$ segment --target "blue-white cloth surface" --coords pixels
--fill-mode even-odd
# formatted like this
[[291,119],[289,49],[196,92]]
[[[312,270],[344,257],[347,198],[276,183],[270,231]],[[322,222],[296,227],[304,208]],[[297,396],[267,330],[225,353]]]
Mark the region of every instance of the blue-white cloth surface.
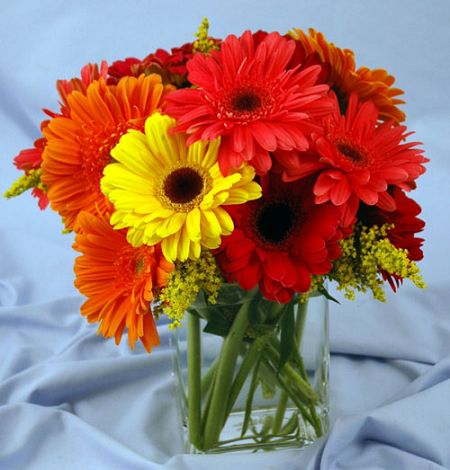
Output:
[[192,456],[182,454],[173,389],[168,327],[160,326],[162,345],[149,356],[140,346],[133,354],[124,341],[120,347],[97,336],[95,326],[88,326],[78,312],[83,300],[73,286],[71,235],[61,235],[59,216],[49,211],[40,214],[35,201],[28,195],[10,201],[0,200],[0,470],[155,469],[232,469],[413,470],[450,468],[450,278],[449,269],[450,131],[450,1],[377,1],[262,0],[215,2],[83,0],[72,2],[57,0],[2,2],[0,18],[0,191],[4,191],[19,175],[10,159],[38,138],[42,107],[56,109],[55,79],[76,76],[84,63],[146,55],[159,47],[168,48],[190,41],[203,15],[209,16],[212,34],[220,38],[249,28],[284,31],[294,27],[315,27],[340,46],[356,50],[357,64],[385,68],[397,77],[398,86],[406,90],[408,126],[424,144],[430,163],[413,196],[423,207],[423,218],[427,221],[425,255],[421,267],[429,289],[420,292],[406,282],[397,294],[389,294],[387,304],[379,304],[367,296],[331,308],[331,395],[332,429],[329,435],[306,450],[273,451],[269,453]]

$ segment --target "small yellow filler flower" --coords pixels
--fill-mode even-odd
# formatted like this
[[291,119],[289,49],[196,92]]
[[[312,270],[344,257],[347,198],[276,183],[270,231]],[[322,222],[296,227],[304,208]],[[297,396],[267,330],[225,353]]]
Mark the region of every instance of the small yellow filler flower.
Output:
[[255,172],[251,166],[244,165],[226,177],[221,174],[217,161],[220,139],[209,142],[198,141],[187,147],[185,134],[173,134],[172,129],[177,122],[170,117],[155,113],[145,122],[145,133],[130,129],[112,150],[111,155],[118,162],[106,165],[101,183],[102,190],[115,207],[110,223],[117,229],[128,228],[127,239],[132,246],[137,247],[143,244],[152,246],[160,242],[164,256],[169,262],[200,258],[201,248],[214,249],[219,247],[222,236],[231,234],[234,227],[231,217],[222,206],[243,203],[261,197],[261,188],[254,180]]

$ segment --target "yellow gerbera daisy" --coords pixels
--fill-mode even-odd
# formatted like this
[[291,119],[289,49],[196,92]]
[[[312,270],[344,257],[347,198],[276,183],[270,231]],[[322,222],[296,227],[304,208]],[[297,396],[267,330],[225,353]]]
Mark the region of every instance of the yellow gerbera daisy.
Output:
[[212,249],[220,247],[221,236],[231,234],[234,228],[232,219],[222,206],[243,203],[261,197],[261,188],[253,179],[255,175],[253,167],[245,165],[227,176],[221,174],[217,161],[220,139],[209,142],[199,141],[187,147],[185,135],[170,133],[176,122],[173,118],[156,113],[146,120],[144,133],[134,130],[129,130],[110,153],[119,162],[106,165],[101,183],[102,190],[115,207],[111,222],[116,229],[128,228],[127,239],[135,248],[143,244],[152,245],[160,242],[164,256],[168,261],[194,259],[200,257],[201,247]]

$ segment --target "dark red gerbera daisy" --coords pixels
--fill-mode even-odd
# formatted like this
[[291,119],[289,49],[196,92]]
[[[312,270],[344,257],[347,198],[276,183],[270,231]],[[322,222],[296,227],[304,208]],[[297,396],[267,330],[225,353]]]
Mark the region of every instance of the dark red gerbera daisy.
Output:
[[263,295],[269,300],[285,303],[289,301],[294,293],[306,292],[311,287],[311,274],[320,275],[328,273],[332,267],[332,261],[341,254],[338,243],[342,236],[338,225],[339,210],[331,204],[315,205],[312,193],[312,183],[306,180],[291,184],[282,184],[271,176],[270,185],[264,184],[263,197],[259,200],[228,208],[236,227],[231,235],[223,238],[223,242],[217,254],[217,261],[228,282],[236,282],[244,289],[250,290],[258,285]]
[[153,73],[158,73],[162,78],[163,84],[172,84],[180,88],[181,87],[189,86],[187,79],[187,70],[186,65],[187,61],[193,57],[193,43],[187,43],[179,47],[173,47],[170,52],[163,49],[159,49],[145,57],[143,60],[131,57],[121,61],[116,61],[109,67],[108,72],[109,76],[108,80],[108,84],[116,84],[121,77],[128,76],[133,76],[137,77],[144,72],[147,75]]
[[329,113],[328,85],[315,85],[321,69],[319,65],[300,70],[287,68],[296,48],[295,42],[272,32],[263,37],[263,33],[255,38],[249,30],[239,38],[231,34],[223,42],[220,51],[212,51],[209,55],[197,54],[187,64],[189,81],[197,87],[189,89],[177,90],[167,99],[165,111],[178,120],[177,130],[191,134],[187,144],[200,140],[211,140],[221,136],[222,140],[219,156],[219,164],[224,175],[231,168],[238,168],[244,160],[254,166],[259,174],[266,174],[272,164],[270,153],[277,149],[287,150],[308,148],[308,142],[305,136],[311,129],[310,117]]
[[419,142],[404,142],[409,135],[405,126],[395,125],[391,122],[378,123],[378,110],[372,102],[359,103],[356,95],[352,94],[345,117],[340,114],[338,100],[334,97],[334,112],[323,120],[323,132],[312,135],[313,145],[310,151],[303,153],[278,151],[275,156],[283,168],[285,181],[292,181],[319,172],[314,188],[315,200],[317,204],[329,201],[343,209],[345,225],[353,223],[360,201],[368,205],[376,205],[382,209],[392,211],[396,206],[395,201],[387,190],[389,185],[395,185],[405,190],[410,190],[415,179],[425,171],[423,164],[428,161],[423,155],[423,150],[416,148]]
[[[423,257],[422,247],[424,239],[415,236],[422,231],[425,225],[424,221],[417,217],[421,212],[421,207],[412,199],[406,196],[405,192],[398,188],[391,188],[389,192],[396,204],[396,209],[392,211],[383,210],[375,206],[369,206],[362,204],[358,213],[358,218],[366,226],[390,224],[394,226],[388,232],[388,238],[395,247],[407,250],[409,258],[413,261],[420,261]],[[384,272],[382,272],[383,278],[387,280],[394,291],[395,291],[402,281],[401,277]]]

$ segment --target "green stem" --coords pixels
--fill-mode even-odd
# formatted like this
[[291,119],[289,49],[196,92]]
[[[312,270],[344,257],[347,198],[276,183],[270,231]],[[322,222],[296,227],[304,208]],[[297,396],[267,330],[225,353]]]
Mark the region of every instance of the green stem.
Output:
[[188,409],[189,437],[190,441],[197,449],[201,450],[202,446],[201,439],[201,355],[200,320],[195,314],[188,314],[188,327],[187,350],[188,372]]
[[[287,446],[298,439],[294,436],[285,436],[287,437],[272,435],[266,435],[263,448],[265,450],[273,449],[277,449],[280,447]],[[231,439],[218,442],[217,447],[211,453],[220,453],[227,449],[228,444],[232,444],[236,442],[242,442],[242,438],[240,436],[239,438]],[[230,448],[234,451],[243,450],[255,450],[255,443],[253,442],[238,445],[234,445]],[[256,442],[261,442],[255,437],[251,438]]]
[[[300,375],[298,375],[294,368],[289,364],[287,362],[280,373],[289,372],[284,376],[290,380],[295,379],[291,383],[295,384],[298,395],[302,395],[302,399],[305,401],[304,405],[309,411],[308,415],[312,416],[309,420],[316,432],[318,437],[322,436],[323,432],[322,425],[315,408],[315,404],[318,399],[317,394],[315,399],[308,398],[302,393],[306,392],[310,394],[316,394],[316,393],[309,383],[306,371],[304,367],[302,358],[299,353],[296,358],[298,368],[299,366]],[[273,364],[277,364],[278,358],[277,345],[277,341],[273,341],[269,348],[273,348],[268,356]],[[301,381],[296,381],[294,372]],[[282,403],[278,405],[282,407]],[[298,386],[302,387],[299,390]]]
[[235,318],[228,334],[224,339],[219,358],[219,362],[213,387],[211,393],[211,402],[206,419],[204,435],[204,448],[208,449],[214,446],[218,442],[225,418],[227,409],[224,405],[227,402],[232,384],[235,366],[240,349],[240,344],[249,324],[249,312],[250,302],[247,301],[242,305]]
[[246,353],[239,370],[233,382],[228,400],[228,405],[226,409],[225,417],[227,417],[232,410],[235,403],[244,384],[248,377],[250,372],[260,355],[264,347],[265,341],[259,338],[254,340]]
[[248,395],[246,401],[245,415],[241,432],[241,437],[243,437],[247,431],[250,420],[254,395],[258,384],[259,377],[258,372],[259,368],[260,360],[256,364],[253,373],[250,386]]
[[309,299],[307,299],[302,302],[298,302],[298,310],[297,314],[295,330],[295,334],[299,352],[302,340],[306,318],[308,303]]
[[310,415],[307,408],[303,402],[299,399],[298,395],[297,390],[292,390],[291,386],[286,382],[282,375],[278,374],[275,365],[271,364],[269,360],[265,359],[264,362],[266,366],[272,373],[276,379],[283,390],[287,393],[289,397],[294,403],[300,412],[304,419],[310,423],[315,430],[317,436],[321,435],[321,432],[316,422]]
[[285,425],[284,425],[279,434],[282,435],[287,435],[291,434],[296,431],[298,431],[298,417],[296,412],[294,412],[289,419]]
[[[308,403],[313,403],[318,402],[319,398],[316,392],[311,386],[289,363],[285,364],[280,372],[280,375],[283,375],[293,383],[298,393],[299,397]],[[267,354],[271,362],[276,366],[279,362],[279,354],[277,350],[273,345],[269,343],[266,348]]]
[[286,391],[283,390],[280,395],[275,416],[274,422],[273,423],[272,432],[275,436],[280,431],[281,427],[283,421],[288,400],[288,396],[286,392]]
[[216,358],[211,365],[207,371],[203,376],[201,380],[201,395],[202,397],[206,396],[210,388],[214,378],[218,365],[218,359]]
[[[300,350],[306,316],[308,298],[303,302],[298,302],[298,309],[295,326],[295,343],[296,341],[295,349],[301,360]],[[280,430],[284,417],[287,405],[288,399],[287,393],[283,390],[281,393],[277,408],[272,430],[273,434],[277,434]],[[301,367],[301,372],[305,372],[303,367]],[[302,374],[304,379],[306,379],[306,375]]]

